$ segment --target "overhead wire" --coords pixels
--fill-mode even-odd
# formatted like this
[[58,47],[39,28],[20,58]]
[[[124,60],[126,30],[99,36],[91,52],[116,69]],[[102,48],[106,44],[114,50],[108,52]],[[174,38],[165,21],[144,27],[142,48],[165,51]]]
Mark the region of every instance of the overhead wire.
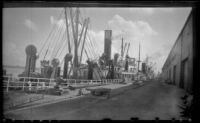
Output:
[[91,53],[93,57],[94,59],[95,57],[95,55],[94,50],[89,40],[88,39],[87,37],[86,40]]
[[[52,41],[51,38],[54,34],[54,33],[49,37],[49,39],[48,46],[46,52],[45,56],[46,55],[45,57],[49,55],[46,54],[49,54],[49,49]],[[56,32],[58,31],[57,27],[54,32]],[[45,49],[45,48],[44,47],[44,49]]]
[[94,51],[97,51],[93,49],[96,49],[92,43],[90,42],[92,42],[89,38],[88,36],[87,38],[91,48],[94,52],[91,53],[93,53],[95,57],[94,56],[94,60],[97,55],[98,57],[98,54]]
[[90,48],[93,55],[94,57],[96,55],[94,51],[94,49],[92,45],[90,40],[88,38],[87,42],[88,40],[88,45]]
[[[93,46],[94,49],[97,49],[94,51],[98,51],[94,53],[98,54],[97,55],[97,56],[101,56],[99,54],[99,48],[95,48],[99,46],[97,45],[95,46],[94,44],[96,40],[95,40],[93,36],[91,40],[91,37],[90,32],[88,32],[88,37]],[[89,24],[89,29],[91,29],[91,24]]]
[[[54,28],[55,30],[56,24],[54,24],[47,38],[43,44],[39,52],[39,56],[41,54],[42,50],[43,50],[45,45],[49,39],[51,35],[53,32],[54,30],[55,32]],[[61,16],[64,11],[62,10],[60,14],[57,19],[60,19]]]
[[[48,49],[44,48],[43,46],[43,50],[45,50],[46,49],[46,52],[45,57],[46,57],[49,52],[49,50],[51,42],[50,38],[52,37],[52,33],[48,38],[47,42],[48,40],[48,42],[45,43],[48,45],[47,48]],[[58,28],[54,29],[55,30],[51,32],[54,34],[54,32],[55,32],[59,29],[56,29]],[[56,26],[55,25],[55,27],[56,27]],[[42,51],[41,50],[41,52],[42,52]]]
[[[58,56],[59,59],[61,55],[64,50],[64,48],[69,48],[67,47],[68,45],[66,35],[65,36],[66,30],[64,34],[65,35],[62,41],[65,40],[67,41],[64,41],[64,43],[62,49],[60,48],[59,52],[60,50],[60,54]],[[66,52],[62,58],[61,56],[61,65],[60,63],[61,67],[64,61],[64,58],[66,54]],[[74,46],[72,42],[71,49],[73,49],[73,45]],[[70,38],[71,38],[71,37],[70,36]],[[57,56],[57,55],[56,54],[56,56]]]
[[[83,14],[82,16],[81,10],[79,14],[80,16],[79,24],[80,24],[82,28],[81,29],[81,33],[79,37],[79,42],[80,40],[79,45],[81,48],[80,47],[81,50],[79,51],[80,53],[80,55],[82,51],[81,51],[82,49],[83,47],[84,49],[83,45],[87,44],[84,42],[83,43],[84,37],[83,36],[86,30],[86,25],[84,25],[85,21],[85,19],[83,19]],[[79,56],[82,57],[83,57],[83,56]],[[83,55],[85,53],[82,54]],[[84,44],[84,43],[85,43],[86,44]],[[81,62],[81,61],[80,60],[80,62]]]
[[[56,42],[53,44],[56,44],[52,46],[54,46],[53,51],[50,58],[51,60],[55,54],[55,50],[56,51],[58,46],[60,43],[61,35],[63,27],[64,24],[62,22],[62,25],[58,27],[59,29],[58,34],[56,35],[54,40],[52,41]],[[58,38],[58,40],[55,39]]]
[[[92,24],[88,24],[88,32],[86,38],[87,42],[90,42],[88,43],[88,47],[89,47],[91,52],[93,56],[97,56],[96,50],[93,50],[96,48],[92,41],[89,37],[90,33],[89,35],[90,25]],[[80,14],[82,20],[83,22],[83,19],[82,14]],[[82,11],[85,12],[85,10]]]
[[60,41],[60,46],[59,44],[56,52],[55,50],[55,55],[52,57],[56,58],[58,53],[61,49],[61,47],[65,45],[66,43],[67,42],[63,42],[65,38],[64,39],[65,35],[63,33],[62,38]]
[[[87,37],[89,30],[89,28],[87,32],[86,38],[85,41],[86,39],[85,45],[88,49],[88,51],[90,54],[90,56],[94,57],[95,56],[94,51],[93,49],[92,51],[92,46],[90,42],[88,41]],[[84,20],[82,14],[80,12],[80,17],[82,20],[83,22]],[[80,22],[81,26],[82,25],[84,24]],[[88,25],[89,27],[89,24]]]
[[[59,45],[55,55],[54,57],[57,57],[58,52],[61,50],[61,47],[66,45],[68,43],[64,40],[67,40],[65,38],[66,36],[64,31],[62,38],[60,42],[60,45]],[[62,42],[64,42],[63,45],[62,44],[61,46]],[[60,46],[60,47],[59,48],[59,46]]]
[[[55,33],[52,34],[51,39],[51,43],[50,41],[51,45],[50,47],[53,47],[53,49],[54,51],[56,40],[55,42],[56,38],[58,32],[59,33],[61,29],[60,28],[60,27],[55,28],[57,29]],[[49,58],[50,60],[53,53],[53,52],[52,50],[50,55],[49,53]],[[52,48],[51,48],[51,49],[52,49]]]
[[[88,45],[90,48],[91,49],[91,53],[93,54],[93,57],[95,57],[96,55],[94,51],[94,47],[92,46],[92,44],[91,44],[91,40],[88,39],[88,35],[89,33],[87,34],[86,39],[88,43]],[[89,25],[88,25],[89,26]],[[89,31],[88,32],[89,32]]]
[[62,27],[63,25],[59,27],[59,30],[57,34],[54,38],[53,41],[55,43],[52,43],[53,49],[51,56],[51,58],[54,57],[56,52],[58,48],[62,42],[61,41],[62,38],[60,37],[64,37],[60,34],[62,34]]
[[[98,47],[98,43],[97,45],[96,41],[94,37],[92,37],[93,41],[92,41],[96,46],[97,47]],[[97,49],[97,50],[99,57],[101,53],[99,49],[99,48],[94,48]],[[89,31],[88,36],[91,41],[91,37],[90,39],[91,35]],[[89,24],[89,29],[91,29],[92,28],[92,24]]]
[[58,55],[59,58],[64,50],[64,48],[66,48],[68,44],[67,43],[66,41],[65,41],[62,48],[59,49],[61,49],[59,54]]
[[[105,77],[100,67],[98,67],[99,71],[97,70],[98,73],[101,79],[104,78],[105,78]],[[90,34],[91,33],[88,33],[88,37],[91,42],[94,42],[92,41],[91,41]],[[96,52],[99,52],[99,53],[96,54],[98,54],[97,61],[99,57],[100,57],[100,51],[99,50]],[[96,41],[93,37],[93,39],[96,44]],[[89,26],[89,28],[90,30],[91,26]],[[99,48],[96,48],[94,49],[98,49]],[[94,46],[94,45],[93,44],[93,46]],[[97,44],[97,46],[98,46],[98,45]]]
[[[88,52],[89,53],[91,57],[95,57],[96,54],[94,52],[94,44],[90,44],[92,43],[88,41],[90,40],[86,39],[84,50]],[[62,64],[64,59],[63,59],[61,63]],[[80,15],[81,16],[82,16],[81,12]],[[83,25],[81,22],[79,23]],[[98,74],[96,72],[95,72],[95,74]],[[72,42],[72,44],[73,44],[73,43]],[[83,45],[83,44],[82,43],[82,45]],[[62,51],[61,50],[61,52],[62,52]],[[60,54],[61,54],[61,53],[60,52]],[[96,76],[96,75],[95,75],[95,76]]]
[[89,58],[93,58],[94,57],[94,53],[93,55],[91,48],[86,40],[85,44],[86,48],[87,48],[89,53],[91,57]]
[[[91,43],[91,40],[89,41],[88,37],[86,39],[87,40],[87,44],[85,45],[85,51],[87,53],[87,50],[86,49],[88,49],[88,52],[90,53],[91,56],[93,56],[95,58],[95,56],[96,55],[94,50],[94,45]],[[96,69],[96,72],[94,72],[94,74],[96,76],[96,78],[100,78],[101,79],[101,75],[98,70]],[[87,35],[88,36],[88,35]],[[87,55],[87,54],[86,54]],[[88,56],[87,57],[88,57]]]

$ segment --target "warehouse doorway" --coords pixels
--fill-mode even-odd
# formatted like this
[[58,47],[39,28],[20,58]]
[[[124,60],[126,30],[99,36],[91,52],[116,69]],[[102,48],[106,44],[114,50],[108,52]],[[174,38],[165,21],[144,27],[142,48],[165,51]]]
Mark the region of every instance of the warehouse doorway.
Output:
[[176,80],[176,64],[173,69],[173,83],[175,86]]
[[181,76],[180,87],[184,89],[186,84],[188,81],[188,59],[187,58],[181,62],[181,74],[180,78]]

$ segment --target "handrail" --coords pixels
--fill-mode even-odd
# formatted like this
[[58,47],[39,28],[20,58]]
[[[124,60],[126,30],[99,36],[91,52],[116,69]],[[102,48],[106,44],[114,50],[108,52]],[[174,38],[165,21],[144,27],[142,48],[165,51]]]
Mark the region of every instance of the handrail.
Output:
[[[78,79],[62,79],[65,81],[75,81],[75,80],[79,82],[91,82],[89,81],[97,82],[101,82],[107,80],[108,81],[112,81],[123,80],[121,79],[108,79],[96,80],[92,80]],[[21,78],[25,79],[29,79],[42,80],[49,80],[53,81],[57,79],[55,79],[49,78],[51,79],[47,78],[43,78],[29,77],[18,77],[18,79],[15,78],[10,80],[19,80]],[[4,76],[2,77],[12,78],[14,78],[9,76]]]
[[[23,91],[25,87],[28,87],[24,84],[29,84],[28,88],[35,87],[34,83],[35,85],[36,83],[36,87],[41,86],[41,83],[44,83],[43,87],[44,86],[49,88],[53,86],[51,85],[55,85],[55,81],[56,79],[43,78],[29,77],[21,77],[15,78],[8,76],[3,76],[3,78],[7,78],[7,80],[3,80],[3,83],[6,83],[6,85],[2,87],[6,87],[7,92],[9,89],[9,87],[22,87]],[[79,86],[84,85],[88,85],[93,84],[91,85],[105,84],[109,84],[113,83],[112,84],[118,83],[123,80],[121,79],[110,79],[94,80],[88,80],[82,79],[84,80],[80,79],[76,80],[77,79],[63,79],[65,82],[66,83],[70,85]],[[17,84],[19,85],[12,85],[12,83]],[[20,79],[23,79],[23,81],[20,81]],[[38,80],[36,81],[31,81],[33,80]],[[28,79],[29,81],[25,80]],[[41,80],[46,80],[44,81]],[[30,81],[31,83],[28,82]]]

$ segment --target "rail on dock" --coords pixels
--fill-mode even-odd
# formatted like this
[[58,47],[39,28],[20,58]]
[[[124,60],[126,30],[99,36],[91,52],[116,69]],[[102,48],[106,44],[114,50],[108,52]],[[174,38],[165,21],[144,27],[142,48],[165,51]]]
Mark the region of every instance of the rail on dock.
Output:
[[[55,79],[44,78],[26,77],[22,77],[14,78],[10,76],[3,76],[3,88],[8,92],[10,88],[16,88],[24,91],[25,90],[41,90],[45,89],[54,88],[56,84],[59,80]],[[62,79],[62,86],[67,86],[67,87],[71,86],[77,88],[82,88],[92,86],[102,85],[113,84],[118,84],[122,82],[124,80],[120,79],[112,79],[94,80],[90,80],[72,79]]]

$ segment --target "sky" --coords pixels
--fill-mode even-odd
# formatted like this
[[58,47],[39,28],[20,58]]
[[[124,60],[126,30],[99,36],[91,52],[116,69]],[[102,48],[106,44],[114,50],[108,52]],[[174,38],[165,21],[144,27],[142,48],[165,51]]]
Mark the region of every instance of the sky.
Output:
[[[112,30],[112,54],[112,59],[115,53],[120,53],[121,49],[121,38],[123,37],[125,43],[130,43],[130,47],[128,53],[130,57],[138,58],[139,42],[141,45],[141,60],[143,61],[147,56],[150,57],[150,61],[155,62],[155,71],[161,71],[163,65],[184,24],[191,10],[191,7],[184,7],[172,8],[168,7],[164,8],[137,8],[133,7],[121,8],[86,8],[80,8],[81,20],[88,17],[90,18],[88,31],[88,35],[90,40],[86,40],[86,47],[91,58],[97,58],[104,52],[104,30]],[[66,53],[68,53],[67,38],[65,31],[66,27],[65,23],[64,8],[3,8],[3,65],[12,65],[25,66],[26,58],[25,48],[31,44],[35,45],[39,56],[36,62],[36,67],[40,67],[40,60],[44,59],[44,55],[49,43],[49,49],[45,58],[48,60],[57,57],[60,61],[61,65],[63,65],[63,59]],[[86,54],[83,54],[83,61],[86,62]],[[81,33],[81,25],[79,29]]]

